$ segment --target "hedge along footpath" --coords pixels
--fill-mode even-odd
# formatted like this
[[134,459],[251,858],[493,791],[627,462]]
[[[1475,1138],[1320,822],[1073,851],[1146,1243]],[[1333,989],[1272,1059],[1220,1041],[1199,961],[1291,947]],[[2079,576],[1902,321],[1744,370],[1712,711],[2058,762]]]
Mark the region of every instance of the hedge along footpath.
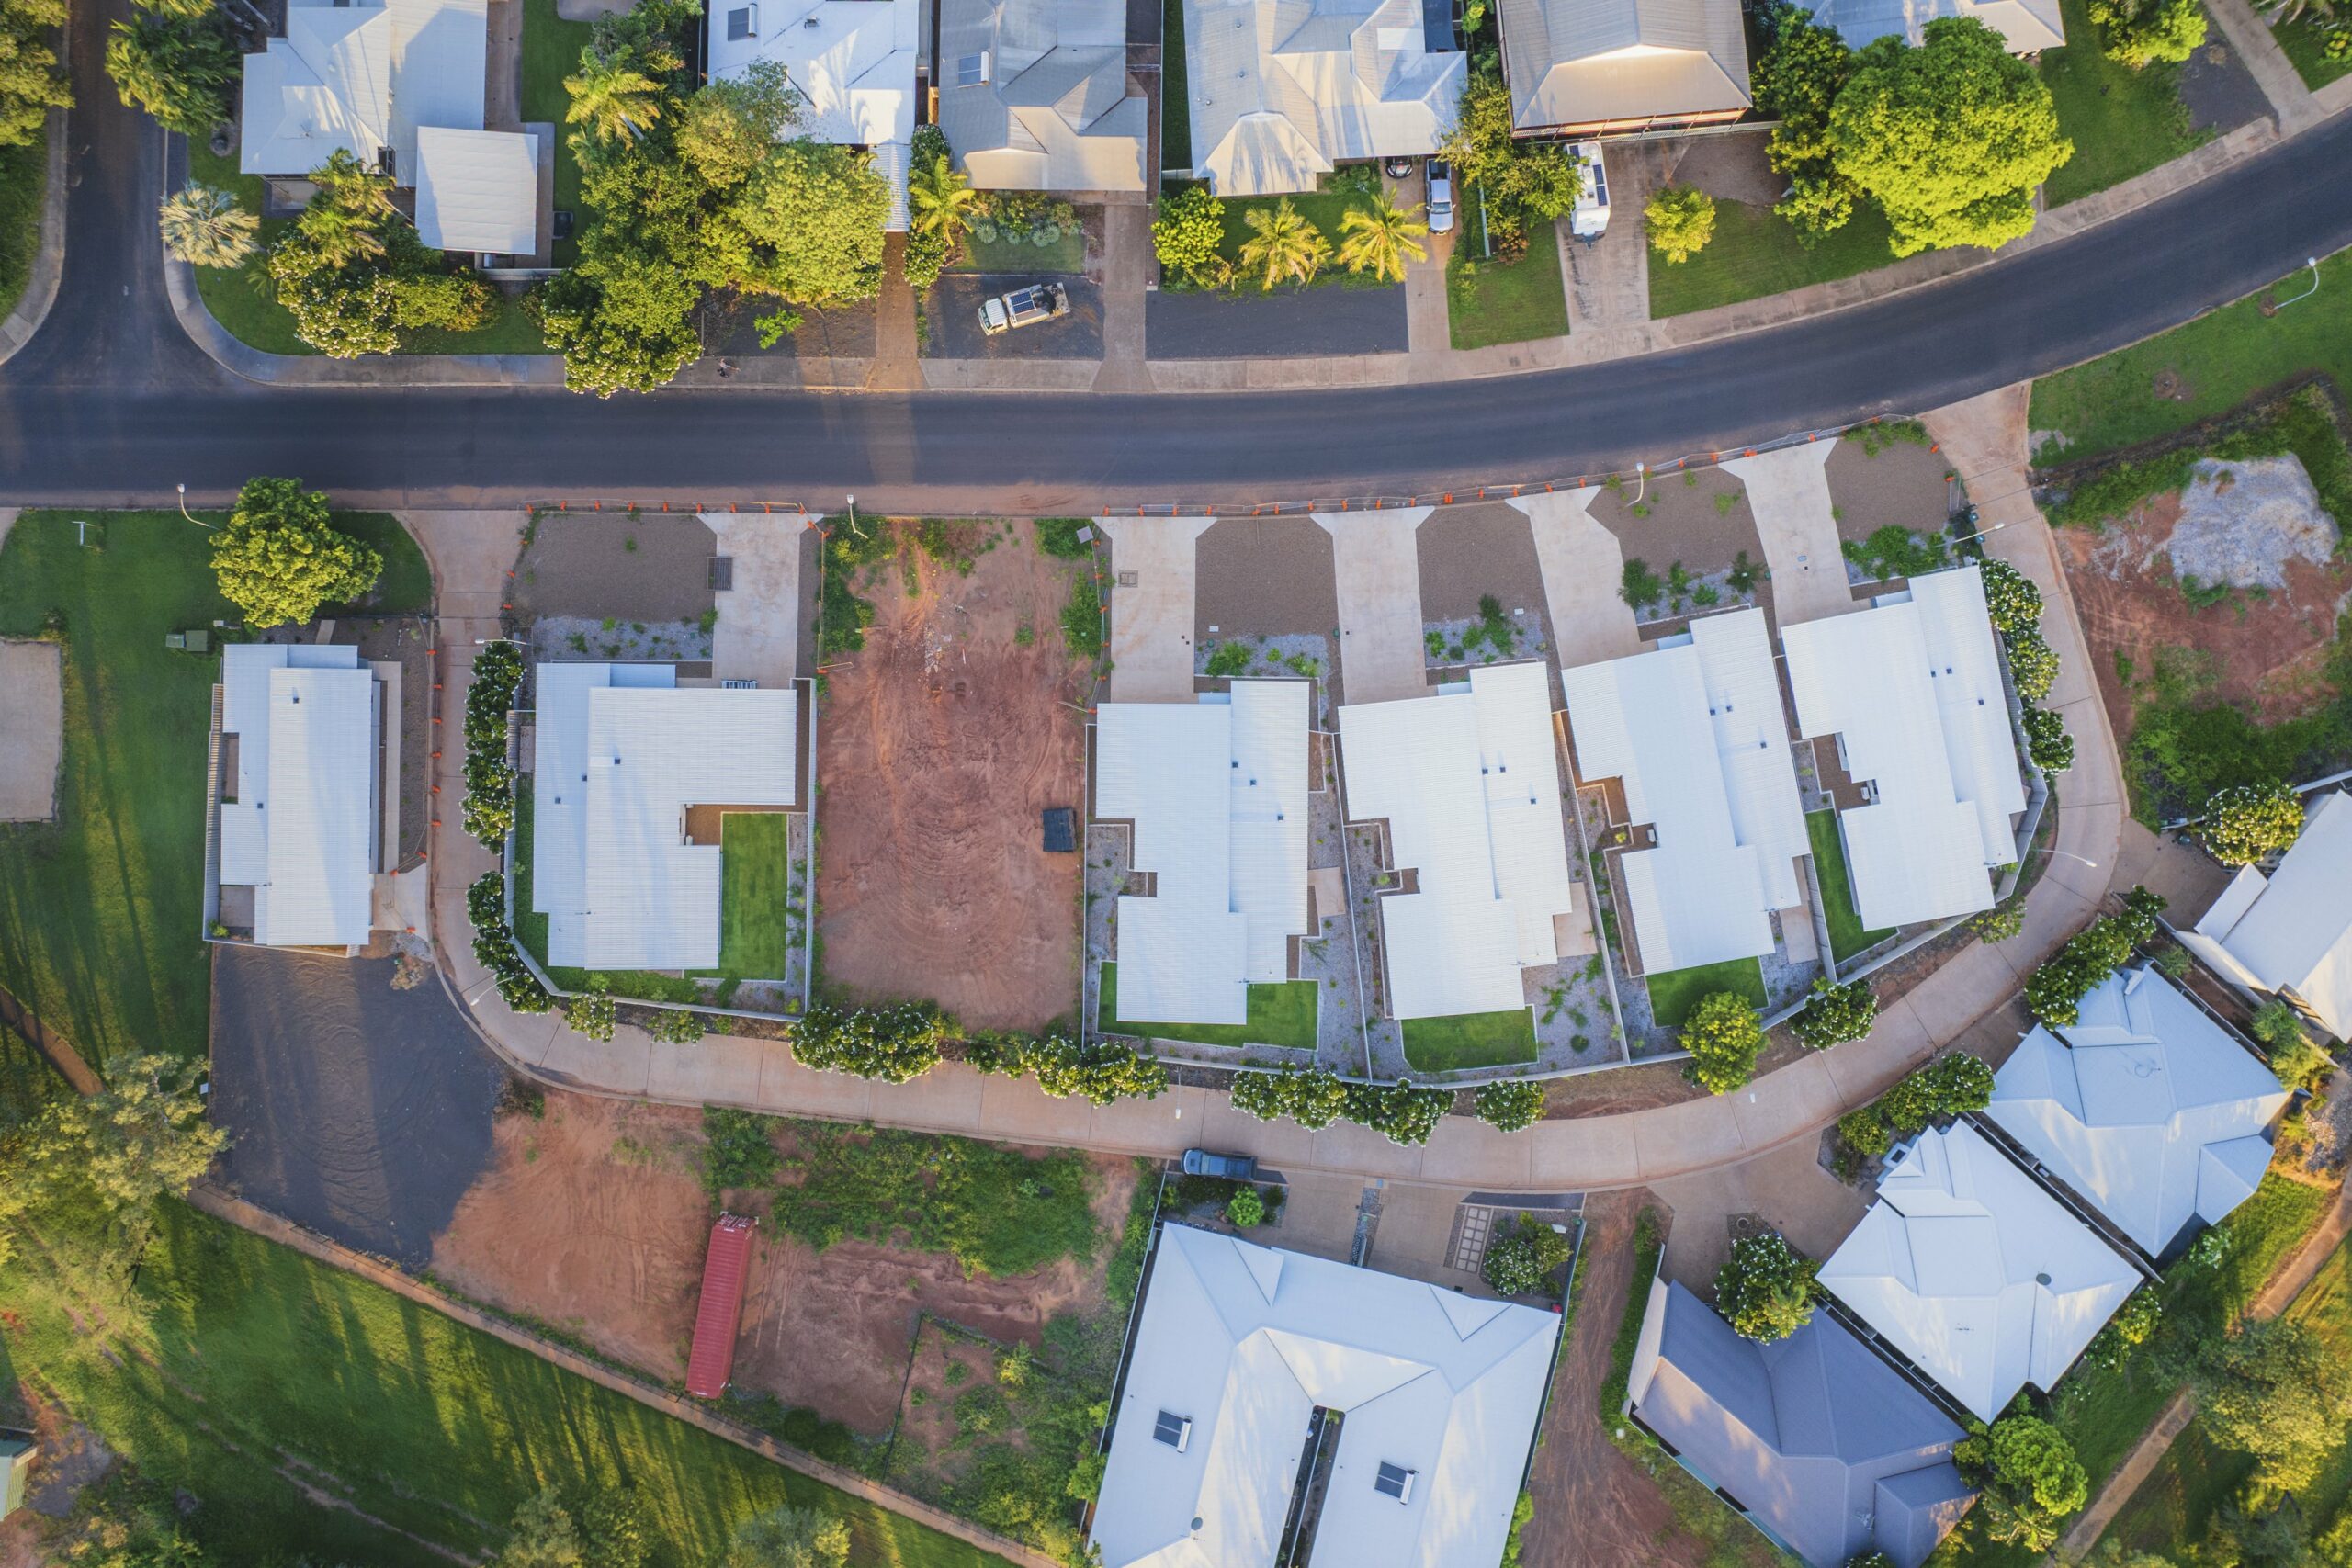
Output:
[[2029,976],[2023,992],[2028,1009],[2041,1024],[2060,1029],[2076,1023],[2080,1001],[2130,959],[2134,950],[2153,941],[2157,931],[2156,917],[2166,906],[2165,898],[2136,886],[2124,897],[2122,912],[2096,919]]

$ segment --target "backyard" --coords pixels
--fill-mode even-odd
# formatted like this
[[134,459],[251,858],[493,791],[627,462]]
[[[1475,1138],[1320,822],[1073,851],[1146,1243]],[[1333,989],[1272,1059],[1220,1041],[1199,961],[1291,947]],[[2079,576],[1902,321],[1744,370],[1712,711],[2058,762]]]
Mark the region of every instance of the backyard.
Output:
[[1852,886],[1835,811],[1826,809],[1807,813],[1806,823],[1834,957],[1840,962],[1865,950],[1893,934],[1893,929],[1865,931],[1855,904]]
[[1692,1007],[1706,996],[1725,991],[1742,997],[1760,1010],[1767,1005],[1767,993],[1758,959],[1742,958],[1705,965],[1654,974],[1646,977],[1653,1019],[1664,1028],[1679,1029]]
[[[520,118],[526,123],[551,123],[556,129],[553,206],[556,211],[580,213],[580,169],[568,138],[567,116],[571,101],[563,84],[566,77],[578,73],[582,51],[593,41],[593,23],[567,21],[559,13],[556,0],[525,0],[521,46]],[[553,260],[558,266],[568,265],[577,258],[577,243],[570,237],[554,241]]]
[[790,852],[790,816],[778,812],[729,812],[723,818],[720,972],[729,978],[780,979],[786,976],[789,958],[801,939],[805,905],[806,864],[796,864]]
[[1264,1044],[1307,1051],[1317,1049],[1318,988],[1313,980],[1250,984],[1247,988],[1247,1021],[1242,1026],[1147,1021],[1133,1023],[1119,1020],[1116,963],[1106,961],[1100,965],[1100,1001],[1098,1027],[1104,1033],[1156,1037],[1216,1045]]
[[1537,1048],[1532,1010],[1522,1009],[1402,1021],[1402,1044],[1407,1062],[1418,1071],[1434,1072],[1530,1063],[1536,1059]]
[[[1288,200],[1297,212],[1315,226],[1336,252],[1345,233],[1341,224],[1347,211],[1369,209],[1371,197],[1382,188],[1376,166],[1354,164],[1321,176],[1317,191],[1276,197],[1237,197],[1224,201],[1223,236],[1218,254],[1239,268],[1242,245],[1254,236],[1247,216],[1261,209],[1271,213],[1281,201]],[[1312,286],[1381,287],[1366,276],[1353,275],[1333,259],[1316,277]],[[1237,276],[1236,288],[1254,290],[1258,284],[1252,279]]]

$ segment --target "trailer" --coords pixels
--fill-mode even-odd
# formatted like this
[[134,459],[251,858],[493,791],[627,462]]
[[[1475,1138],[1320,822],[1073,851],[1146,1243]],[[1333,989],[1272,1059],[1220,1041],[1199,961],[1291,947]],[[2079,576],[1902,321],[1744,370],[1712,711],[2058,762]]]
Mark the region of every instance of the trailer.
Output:
[[712,1227],[685,1380],[687,1393],[697,1398],[717,1399],[729,1383],[751,1258],[754,1219],[724,1213]]

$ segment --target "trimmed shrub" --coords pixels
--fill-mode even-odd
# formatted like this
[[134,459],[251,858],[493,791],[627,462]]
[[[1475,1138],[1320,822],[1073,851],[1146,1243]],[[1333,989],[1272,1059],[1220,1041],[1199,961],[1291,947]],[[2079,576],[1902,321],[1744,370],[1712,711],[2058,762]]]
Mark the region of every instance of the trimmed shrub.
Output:
[[1336,1075],[1324,1070],[1286,1067],[1273,1071],[1251,1070],[1238,1073],[1230,1092],[1234,1108],[1264,1122],[1287,1116],[1308,1130],[1320,1130],[1349,1112],[1348,1088]]
[[504,879],[503,873],[493,871],[478,879],[468,890],[468,915],[474,931],[473,950],[476,958],[492,975],[504,1002],[518,1014],[546,1013],[553,1005],[553,999],[523,962],[513,932],[503,918]]
[[1238,1227],[1250,1228],[1261,1224],[1265,1220],[1265,1206],[1262,1199],[1255,1188],[1246,1187],[1234,1193],[1227,1202],[1226,1211],[1228,1220]]
[[1482,1263],[1482,1273],[1491,1289],[1509,1297],[1549,1292],[1551,1277],[1566,1265],[1574,1252],[1571,1239],[1522,1212],[1513,1230],[1492,1240]]
[[1531,1126],[1543,1118],[1545,1095],[1543,1084],[1523,1080],[1484,1084],[1474,1096],[1477,1117],[1504,1132],[1515,1132]]
[[1407,1146],[1425,1145],[1453,1101],[1453,1090],[1416,1089],[1408,1078],[1390,1085],[1346,1084],[1343,1089],[1344,1115],[1351,1121],[1382,1134],[1394,1143]]
[[1722,991],[1702,997],[1691,1009],[1679,1033],[1682,1045],[1692,1054],[1685,1076],[1712,1093],[1722,1094],[1744,1086],[1752,1077],[1755,1062],[1765,1043],[1758,1012],[1742,996]]
[[1162,1064],[1120,1042],[1098,1039],[1082,1046],[1065,1035],[1054,1034],[1031,1043],[1023,1054],[1042,1092],[1057,1099],[1078,1095],[1097,1105],[1106,1105],[1126,1098],[1154,1099],[1168,1087],[1168,1075]]
[[2302,829],[2305,813],[2301,799],[2284,783],[2233,785],[2215,792],[2207,801],[2198,835],[2207,851],[2224,865],[2244,866],[2290,848]]
[[2065,728],[2063,718],[2055,711],[2028,706],[2023,711],[2023,727],[2027,737],[2029,754],[2035,767],[2045,773],[2063,772],[2071,768],[2075,753],[2075,741]]
[[609,981],[599,976],[593,978],[587,992],[567,998],[562,1010],[567,1022],[572,1030],[593,1040],[608,1043],[615,1037],[617,1022],[616,1007],[609,993]]
[[2030,630],[2038,631],[2043,599],[2036,583],[2007,561],[1989,557],[1979,563],[1989,615],[1996,627],[2006,636]]
[[1779,1233],[1767,1233],[1739,1239],[1715,1280],[1718,1308],[1737,1334],[1762,1344],[1787,1338],[1808,1323],[1813,1315],[1814,1280],[1819,1265],[1797,1253]]
[[904,1083],[922,1075],[940,1061],[942,1043],[952,1032],[952,1022],[930,1003],[907,1002],[876,1009],[846,1011],[822,1004],[809,1008],[789,1036],[794,1056],[805,1066],[892,1083]]
[[1835,986],[1825,977],[1815,981],[1812,998],[1792,1023],[1792,1030],[1799,1043],[1812,1049],[1824,1049],[1869,1035],[1879,1008],[1868,983],[1860,980]]
[[1886,1121],[1874,1105],[1862,1107],[1839,1118],[1836,1129],[1845,1142],[1859,1154],[1867,1157],[1883,1156],[1891,1146],[1892,1139]]

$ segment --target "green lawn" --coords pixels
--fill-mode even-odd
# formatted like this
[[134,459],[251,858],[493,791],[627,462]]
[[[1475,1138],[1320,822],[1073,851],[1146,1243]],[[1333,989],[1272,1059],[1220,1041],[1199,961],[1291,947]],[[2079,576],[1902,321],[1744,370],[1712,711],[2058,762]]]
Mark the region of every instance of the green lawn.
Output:
[[199,1056],[208,1048],[209,954],[201,935],[205,756],[215,660],[164,650],[164,635],[232,615],[214,589],[206,532],[172,513],[81,513],[102,527],[103,548],[80,548],[71,513],[28,511],[17,523],[0,557],[0,637],[37,636],[52,613],[62,620],[63,757],[53,823],[0,826],[0,982],[96,1061],[138,1047]]
[[1117,1018],[1117,964],[1106,961],[1100,967],[1100,1002],[1097,1026],[1104,1032],[1223,1045],[1262,1044],[1312,1052],[1317,1044],[1318,990],[1313,980],[1252,984],[1248,987],[1247,1021],[1239,1026],[1152,1021],[1128,1022]]
[[[578,73],[582,52],[592,42],[593,23],[565,21],[559,14],[555,0],[525,0],[521,51],[520,114],[525,123],[544,122],[554,125],[557,138],[553,197],[554,209],[581,214],[579,165],[568,140],[566,119],[571,99],[563,85],[564,78]],[[557,240],[552,257],[557,265],[569,265],[578,257],[575,240]]]
[[1725,990],[1744,997],[1760,1010],[1766,1005],[1767,996],[1758,959],[1751,957],[1651,975],[1646,979],[1653,1017],[1661,1027],[1679,1028],[1701,998]]
[[[1250,211],[1263,209],[1271,212],[1285,198],[1319,231],[1336,251],[1343,237],[1342,220],[1346,211],[1369,208],[1370,197],[1358,189],[1324,190],[1287,196],[1227,199],[1224,205],[1224,233],[1219,254],[1238,267],[1241,245],[1254,235],[1246,220]],[[1389,287],[1351,273],[1335,260],[1326,265],[1313,286]],[[1256,289],[1256,279],[1238,278],[1235,287],[1245,291]],[[1327,185],[1337,176],[1328,175],[1322,177]]]
[[1875,207],[1858,203],[1853,219],[1807,251],[1792,226],[1766,209],[1719,199],[1713,238],[1702,252],[1684,263],[1671,265],[1653,254],[1650,268],[1650,303],[1653,319],[1678,315],[1775,294],[1871,270],[1893,263],[1888,227]]
[[1479,1013],[1402,1021],[1402,1045],[1408,1063],[1418,1071],[1431,1072],[1534,1062],[1537,1053],[1532,1013],[1528,1008]]
[[[271,354],[310,355],[318,352],[297,337],[293,318],[270,294],[263,260],[267,248],[282,234],[292,220],[264,219],[259,235],[264,249],[239,269],[195,268],[199,297],[219,323],[244,344]],[[548,352],[541,333],[523,309],[522,299],[501,292],[491,322],[476,332],[461,333],[435,330],[415,333],[404,352],[423,354],[511,354]],[[216,157],[205,147],[192,143],[187,148],[190,175],[197,181],[232,191],[248,211],[262,211],[263,180],[239,173],[235,158]],[[564,168],[560,160],[559,182]]]
[[739,978],[777,980],[784,978],[790,955],[796,946],[796,874],[789,848],[789,816],[785,813],[734,813],[722,818],[722,895],[719,966],[722,974]]
[[[2067,440],[2064,450],[2043,450],[2041,460],[2086,456],[2156,438],[2237,406],[2256,392],[2308,369],[2324,370],[2344,386],[2352,386],[2352,312],[2341,308],[2345,292],[2352,289],[2352,252],[2321,261],[2320,299],[2290,306],[2266,319],[2251,296],[2151,340],[2035,382],[2030,420],[2033,429],[2060,432]],[[2276,285],[2277,296],[2290,299],[2311,286],[2311,274],[2299,270]],[[2158,395],[2154,378],[2168,370],[2179,378],[2177,399]],[[2321,299],[2333,299],[2336,308],[2319,308]]]
[[1893,928],[1865,931],[1858,913],[1835,811],[1825,809],[1807,814],[1807,829],[1826,907],[1825,910],[1834,956],[1840,962],[1893,934]]
[[2067,46],[2042,52],[2037,69],[2052,96],[2062,131],[2075,142],[2074,158],[2055,171],[2046,185],[2046,202],[2053,208],[2104,189],[2188,152],[2211,135],[2191,130],[2189,115],[2178,94],[2179,66],[2154,65],[2136,72],[2106,57],[2099,30],[2087,17],[2087,0],[2062,0]]
[[1165,169],[1190,169],[1193,165],[1189,121],[1189,106],[1182,0],[1163,0],[1163,57],[1161,72],[1161,164]]
[[31,267],[40,249],[40,229],[46,190],[47,153],[45,134],[39,134],[29,145],[0,149],[0,319],[14,311],[28,288]]
[[2275,27],[2272,33],[2307,87],[2316,90],[2352,73],[2352,58],[2330,59],[2324,52],[2325,35],[2317,30],[2307,19]]
[[947,270],[1000,273],[1080,273],[1084,266],[1084,235],[1075,225],[1062,233],[1053,244],[1040,246],[1028,240],[1012,241],[1001,238],[984,243],[976,236],[967,236],[957,263]]
[[1447,284],[1450,335],[1453,348],[1466,349],[1564,335],[1569,331],[1561,270],[1557,225],[1539,221],[1530,229],[1527,254],[1508,266],[1478,260],[1474,211],[1448,261]]
[[553,965],[547,961],[548,916],[532,911],[535,799],[527,776],[516,795],[514,809],[514,847],[512,877],[513,928],[517,938],[547,973],[560,991],[584,992],[600,977],[616,998],[693,1004],[705,999],[701,987],[691,979],[648,971],[597,971]]
[[[411,1302],[175,1204],[166,1206],[127,1303],[107,1284],[103,1313],[43,1248],[25,1248],[10,1279],[11,1331],[0,1344],[0,1389],[31,1382],[50,1392],[147,1478],[200,1501],[187,1525],[223,1562],[326,1562],[441,1568],[445,1561],[398,1529],[471,1561],[497,1549],[514,1509],[545,1484],[579,1495],[628,1491],[641,1511],[655,1564],[715,1562],[738,1520],[786,1501],[847,1517],[856,1539],[853,1561],[922,1568],[970,1568],[1001,1560],[804,1477]],[[310,1502],[288,1476],[298,1473],[391,1529]]]
[[334,527],[377,550],[382,560],[382,570],[373,592],[363,604],[354,606],[334,606],[322,611],[322,615],[333,615],[337,609],[384,614],[424,614],[430,610],[434,598],[430,568],[420,547],[395,516],[382,513],[338,513],[334,515]]

